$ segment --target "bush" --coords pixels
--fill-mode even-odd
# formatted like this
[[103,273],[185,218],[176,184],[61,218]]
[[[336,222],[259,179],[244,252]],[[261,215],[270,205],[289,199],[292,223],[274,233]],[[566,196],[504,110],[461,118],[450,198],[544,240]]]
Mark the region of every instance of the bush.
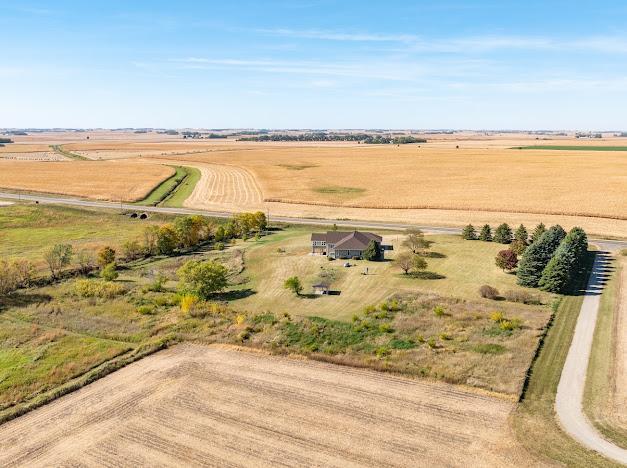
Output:
[[504,271],[508,270],[510,271],[516,268],[518,264],[518,259],[516,253],[509,249],[499,251],[495,258],[495,262],[496,266],[500,268]]
[[126,289],[124,286],[114,283],[83,279],[78,281],[74,285],[74,293],[81,297],[94,297],[110,299],[126,293]]
[[119,274],[116,270],[116,264],[114,262],[107,264],[102,270],[100,276],[106,281],[112,281],[118,278]]
[[441,306],[437,305],[439,306],[435,306],[433,310],[434,313],[437,317],[441,317],[445,315],[445,309]]
[[123,254],[126,261],[132,261],[141,258],[143,255],[143,250],[141,245],[138,240],[131,240],[124,243],[122,247]]
[[498,323],[504,320],[504,313],[501,311],[495,311],[490,314],[490,320],[491,320]]
[[297,276],[293,276],[284,281],[284,288],[289,290],[291,291],[298,296],[302,291],[303,287],[301,282],[299,278]]
[[195,306],[199,301],[197,296],[189,294],[182,296],[179,303],[181,311],[184,313],[190,313]]
[[381,346],[376,349],[375,353],[378,358],[381,358],[389,355],[391,352],[389,348],[385,346]]
[[526,291],[514,290],[509,290],[504,293],[504,296],[507,301],[520,303],[533,305],[537,305],[541,303],[540,299],[537,295],[533,295]]
[[97,263],[102,269],[116,261],[116,252],[112,247],[106,246],[100,249],[98,253]]
[[136,308],[137,312],[143,315],[150,315],[154,313],[154,307],[150,305],[143,305]]
[[482,298],[484,298],[494,300],[499,298],[499,291],[495,288],[491,286],[487,285],[482,285],[479,289],[479,293]]
[[225,244],[222,242],[216,242],[214,246],[215,249],[219,251],[221,251],[225,249]]

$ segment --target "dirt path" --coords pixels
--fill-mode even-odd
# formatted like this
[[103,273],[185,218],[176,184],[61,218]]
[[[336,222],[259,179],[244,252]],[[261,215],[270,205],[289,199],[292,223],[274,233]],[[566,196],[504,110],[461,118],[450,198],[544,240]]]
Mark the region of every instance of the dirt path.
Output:
[[568,434],[587,447],[623,464],[627,464],[627,450],[611,443],[603,438],[584,415],[582,406],[586,375],[593,339],[605,274],[604,270],[608,262],[608,255],[602,252],[596,256],[593,269],[579,315],[574,335],[558,386],[555,407],[559,421]]
[[506,421],[515,404],[490,397],[469,393],[456,386],[405,379],[375,372],[301,360],[274,357],[213,347],[180,345],[133,364],[78,391],[0,427],[0,466],[120,465],[310,466],[527,466],[537,463],[513,438]]

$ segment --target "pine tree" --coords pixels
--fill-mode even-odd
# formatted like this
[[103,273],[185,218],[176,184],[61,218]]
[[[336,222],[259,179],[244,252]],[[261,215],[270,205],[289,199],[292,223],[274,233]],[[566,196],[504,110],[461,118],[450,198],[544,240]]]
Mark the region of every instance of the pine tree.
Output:
[[543,272],[538,285],[544,290],[557,293],[561,293],[566,292],[575,286],[585,261],[585,257],[587,250],[587,237],[584,231],[580,228],[573,228],[560,244],[554,255],[549,262]]
[[531,243],[535,242],[541,237],[544,232],[546,232],[546,228],[544,224],[540,222],[536,227],[531,235]]
[[483,226],[479,235],[479,240],[489,242],[493,241],[492,240],[492,234],[490,225],[487,224]]
[[557,225],[552,227],[547,231],[535,242],[530,245],[525,251],[519,263],[517,271],[518,284],[529,287],[537,287],[543,272],[561,242],[564,238],[566,234],[561,226]]
[[375,240],[370,240],[369,244],[363,252],[363,259],[370,261],[380,260],[381,256],[381,251],[380,246]]
[[524,225],[522,223],[516,230],[514,234],[514,239],[522,242],[526,244],[528,241],[528,232]]
[[494,236],[494,241],[500,243],[504,244],[508,244],[512,242],[512,231],[507,223],[503,223],[496,228]]
[[477,238],[476,230],[472,224],[467,224],[469,225],[465,226],[462,232],[462,238],[466,240],[476,240]]

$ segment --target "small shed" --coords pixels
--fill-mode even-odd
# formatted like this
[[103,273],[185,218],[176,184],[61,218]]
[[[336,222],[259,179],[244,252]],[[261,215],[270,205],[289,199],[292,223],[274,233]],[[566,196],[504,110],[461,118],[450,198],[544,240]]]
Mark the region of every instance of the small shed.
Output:
[[328,295],[329,293],[329,285],[324,283],[318,283],[320,284],[315,284],[312,286],[313,292],[314,294],[319,295]]

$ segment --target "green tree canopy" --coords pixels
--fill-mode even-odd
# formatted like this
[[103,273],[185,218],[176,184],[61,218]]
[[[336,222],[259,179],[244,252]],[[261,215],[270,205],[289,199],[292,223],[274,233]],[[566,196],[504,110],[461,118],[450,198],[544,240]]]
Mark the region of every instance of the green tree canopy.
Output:
[[176,272],[179,279],[179,288],[182,293],[194,295],[202,299],[208,299],[211,295],[224,289],[228,284],[228,270],[222,265],[213,261],[198,261],[192,260],[187,262]]
[[518,266],[517,272],[518,284],[529,287],[537,287],[543,271],[549,262],[555,251],[566,234],[561,226],[556,225],[541,235],[539,239],[528,247],[523,254]]

